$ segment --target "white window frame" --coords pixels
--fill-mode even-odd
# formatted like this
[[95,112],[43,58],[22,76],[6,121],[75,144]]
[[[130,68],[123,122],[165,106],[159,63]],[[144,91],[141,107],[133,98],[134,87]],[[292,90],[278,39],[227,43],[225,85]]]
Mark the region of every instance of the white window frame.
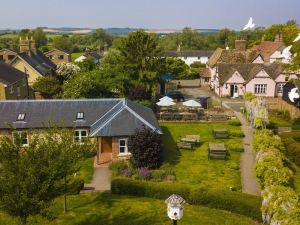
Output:
[[277,93],[283,93],[283,88],[285,84],[286,83],[280,83],[278,84],[277,85]]
[[[15,135],[23,135],[21,134],[26,133],[26,138],[24,138],[25,141],[26,139],[26,143],[22,144],[22,147],[28,147],[29,146],[29,142],[28,135],[27,131],[15,131],[12,133],[13,139],[13,143],[15,143]],[[22,141],[23,142],[23,138]]]
[[[130,155],[130,153],[128,151],[128,138],[119,138],[118,142],[119,148],[119,155]],[[121,145],[121,141],[125,141],[125,145]],[[124,152],[121,152],[121,148],[124,148]]]
[[84,118],[84,112],[77,112],[76,116],[76,120],[83,120]]
[[255,84],[254,87],[254,93],[257,94],[266,94],[267,92],[267,84]]
[[[76,129],[74,132],[74,140],[72,141],[77,142],[78,142],[82,144],[83,144],[84,140],[86,140],[88,137],[88,130],[84,129]],[[82,132],[86,132],[86,136],[82,135]],[[77,131],[79,135],[77,136],[76,137],[76,133]],[[78,139],[78,140],[75,139],[79,138]]]
[[20,113],[19,115],[18,113],[17,121],[24,121],[25,119],[26,114],[24,113]]

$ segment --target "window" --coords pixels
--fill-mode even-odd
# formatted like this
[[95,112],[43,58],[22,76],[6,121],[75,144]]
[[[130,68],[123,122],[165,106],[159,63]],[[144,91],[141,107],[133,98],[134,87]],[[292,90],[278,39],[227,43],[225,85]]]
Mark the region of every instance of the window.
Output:
[[50,55],[47,57],[51,60],[54,58],[52,57],[54,56]]
[[266,94],[267,86],[266,84],[255,84],[255,91],[254,89],[255,94]]
[[3,55],[0,55],[0,62],[4,61],[4,59]]
[[14,59],[15,55],[8,55],[8,60],[10,60]]
[[20,97],[21,97],[21,89],[18,85],[17,87],[17,96]]
[[84,113],[82,112],[77,112],[76,119],[76,120],[80,120],[84,119]]
[[22,81],[22,84],[24,87],[27,86],[27,79],[25,77]]
[[9,88],[9,93],[12,94],[14,93],[14,89],[13,85],[10,85]]
[[88,137],[88,133],[87,130],[75,130],[74,139],[75,142],[83,143]]
[[25,114],[18,114],[17,121],[24,121],[25,119]]
[[27,132],[23,131],[16,131],[18,132],[13,132],[13,141],[15,144],[18,140],[22,146],[25,147],[29,145],[28,136]]
[[279,83],[277,86],[277,91],[278,93],[282,93],[283,92],[283,88],[285,84],[283,83]]
[[59,54],[58,59],[63,60],[64,59],[64,55],[60,55]]
[[128,149],[127,144],[128,139],[124,138],[123,139],[119,139],[119,154],[126,154],[128,153]]

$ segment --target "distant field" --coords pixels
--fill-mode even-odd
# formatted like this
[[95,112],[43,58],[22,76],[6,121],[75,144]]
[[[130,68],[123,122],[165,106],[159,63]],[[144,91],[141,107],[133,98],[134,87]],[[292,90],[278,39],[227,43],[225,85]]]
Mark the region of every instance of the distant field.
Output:
[[5,35],[0,35],[0,38],[17,38],[18,36],[18,34],[3,34]]

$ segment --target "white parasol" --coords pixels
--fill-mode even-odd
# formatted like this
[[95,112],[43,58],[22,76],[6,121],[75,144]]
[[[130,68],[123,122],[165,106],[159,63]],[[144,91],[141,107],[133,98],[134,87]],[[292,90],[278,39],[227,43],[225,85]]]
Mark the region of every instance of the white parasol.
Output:
[[185,102],[183,102],[184,107],[185,106],[192,107],[202,107],[200,103],[194,100],[189,100]]
[[172,101],[164,99],[165,100],[161,100],[155,104],[159,105],[157,106],[171,106],[177,104]]
[[159,99],[161,101],[166,101],[164,100],[169,101],[173,102],[174,100],[171,98],[167,96],[165,96]]

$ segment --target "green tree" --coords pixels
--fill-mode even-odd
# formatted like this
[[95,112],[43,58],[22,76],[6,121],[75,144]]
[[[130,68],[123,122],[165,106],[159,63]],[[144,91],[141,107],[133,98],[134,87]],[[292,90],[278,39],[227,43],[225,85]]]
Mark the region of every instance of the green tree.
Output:
[[276,34],[281,33],[282,33],[284,26],[283,24],[273,24],[273,25],[265,30],[264,36],[264,40],[267,41],[274,41],[275,39]]
[[136,83],[146,86],[148,91],[152,92],[152,88],[154,87],[154,83],[158,80],[159,74],[157,73],[158,63],[158,58],[161,57],[161,51],[158,47],[158,43],[157,36],[153,34],[149,34],[142,30],[138,30],[138,31],[130,33],[125,39],[123,39],[121,47],[119,49],[124,60],[124,66],[127,71],[131,76],[130,78]]
[[37,28],[33,30],[32,29],[31,34],[36,42],[38,48],[39,47],[47,45],[47,38],[45,33],[42,28]]
[[40,92],[40,93],[44,98],[49,99],[58,98],[61,96],[62,88],[60,83],[55,77],[49,76],[48,77],[44,77],[38,78],[36,82],[34,83],[33,87],[35,91]]
[[93,145],[81,144],[73,141],[73,132],[55,129],[50,129],[45,131],[42,135],[33,135],[29,146],[23,147],[24,133],[13,132],[14,140],[8,137],[4,137],[0,139],[0,194],[0,202],[4,210],[11,215],[20,217],[23,225],[25,224],[28,216],[32,215],[41,214],[58,195],[62,194],[57,184],[68,175],[74,173],[76,162],[82,157],[82,153],[89,149]]
[[58,36],[53,38],[53,47],[66,50],[70,51],[72,47],[72,44],[69,37],[64,35],[62,36]]
[[292,45],[294,40],[298,35],[300,33],[300,29],[299,27],[294,25],[289,25],[291,26],[285,26],[282,31],[283,40],[286,46]]
[[80,71],[85,72],[91,71],[95,69],[96,68],[96,64],[94,58],[90,57],[88,57],[81,62],[76,62],[76,65],[79,66],[80,70]]

